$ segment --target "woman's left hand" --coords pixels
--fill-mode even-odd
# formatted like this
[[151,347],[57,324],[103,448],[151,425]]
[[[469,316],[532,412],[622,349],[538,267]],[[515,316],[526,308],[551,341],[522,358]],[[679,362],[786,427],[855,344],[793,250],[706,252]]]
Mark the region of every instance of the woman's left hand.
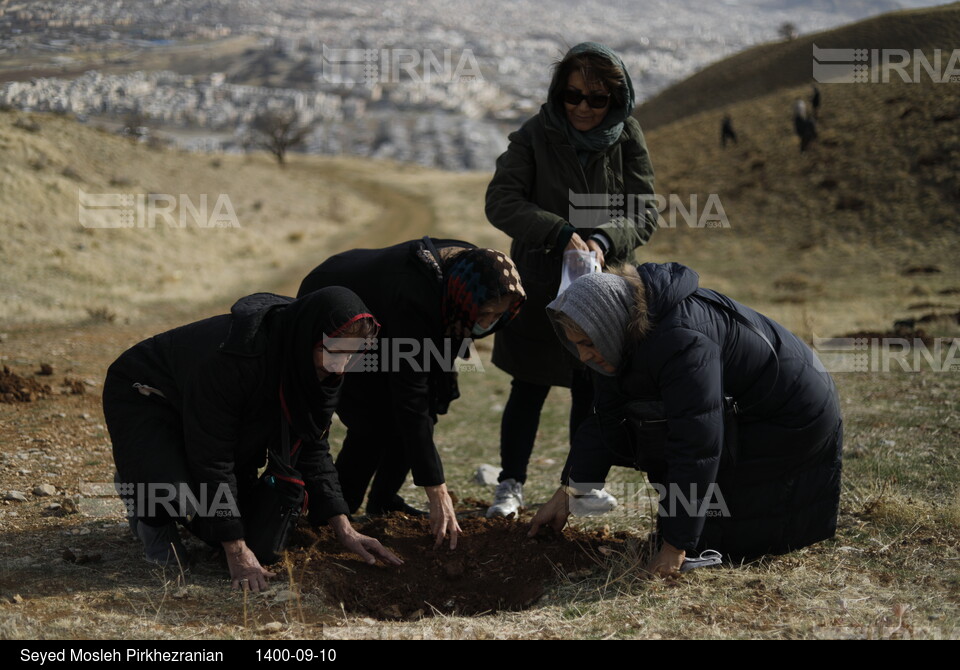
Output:
[[338,540],[344,547],[363,558],[368,564],[373,565],[378,558],[385,563],[396,566],[402,565],[403,561],[374,538],[359,533],[354,529],[345,515],[339,515],[329,519],[328,523],[334,530]]
[[681,567],[685,558],[685,551],[678,549],[665,541],[658,553],[652,557],[645,569],[650,575],[664,578],[678,575]]

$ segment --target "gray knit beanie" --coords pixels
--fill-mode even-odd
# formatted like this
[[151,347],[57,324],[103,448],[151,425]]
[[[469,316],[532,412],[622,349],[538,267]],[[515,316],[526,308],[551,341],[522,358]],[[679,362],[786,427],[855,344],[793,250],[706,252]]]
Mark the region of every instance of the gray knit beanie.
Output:
[[[576,347],[566,338],[563,328],[556,320],[557,314],[563,314],[570,318],[593,343],[607,363],[618,369],[621,364],[631,315],[635,302],[635,288],[621,276],[605,273],[593,273],[578,278],[562,293],[547,306],[547,312],[558,336],[566,348],[579,358]],[[588,366],[600,374],[611,376],[616,375],[606,371],[591,361]]]

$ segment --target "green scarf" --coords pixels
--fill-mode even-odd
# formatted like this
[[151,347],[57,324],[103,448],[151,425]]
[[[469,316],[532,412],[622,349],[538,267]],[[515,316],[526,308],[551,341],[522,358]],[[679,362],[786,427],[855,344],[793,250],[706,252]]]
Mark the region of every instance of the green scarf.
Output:
[[574,55],[589,53],[602,57],[619,66],[624,73],[625,85],[622,95],[625,104],[610,107],[603,121],[596,127],[586,132],[577,131],[567,120],[562,95],[567,83],[555,75],[549,89],[548,100],[541,109],[552,126],[564,133],[570,145],[576,149],[581,163],[585,164],[591,154],[605,150],[619,138],[623,130],[624,121],[629,117],[634,107],[635,99],[632,81],[622,61],[617,54],[606,46],[593,42],[584,42],[573,47],[564,58]]

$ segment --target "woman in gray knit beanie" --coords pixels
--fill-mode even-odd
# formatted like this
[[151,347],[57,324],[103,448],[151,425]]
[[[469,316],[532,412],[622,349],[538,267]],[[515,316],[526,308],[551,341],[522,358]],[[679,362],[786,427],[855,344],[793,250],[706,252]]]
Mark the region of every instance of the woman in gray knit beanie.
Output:
[[[771,319],[714,291],[699,288],[699,276],[684,265],[647,263],[612,274],[592,274],[576,279],[546,310],[564,346],[594,372],[594,412],[575,434],[557,493],[534,515],[531,536],[544,524],[561,531],[571,511],[570,498],[604,486],[610,467],[617,464],[645,471],[651,484],[662,487],[658,524],[661,547],[646,566],[650,574],[666,576],[696,564],[685,556],[713,548],[735,561],[792,551],[835,535],[840,493],[842,423],[835,385],[818,358],[799,338]],[[640,406],[658,415],[637,416]]]
[[581,277],[546,307],[561,341],[569,351],[597,373],[608,376],[614,376],[620,364],[627,339],[629,326],[637,307],[637,299],[644,300],[642,287],[623,276],[607,273],[596,273]]

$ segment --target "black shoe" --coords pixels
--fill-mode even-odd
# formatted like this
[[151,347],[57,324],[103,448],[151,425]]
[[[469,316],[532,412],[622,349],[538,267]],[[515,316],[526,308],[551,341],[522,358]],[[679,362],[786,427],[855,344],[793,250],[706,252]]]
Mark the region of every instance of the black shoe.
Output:
[[139,519],[136,517],[132,516],[127,518],[128,524],[133,537],[139,539],[138,529]]
[[366,511],[369,516],[381,516],[390,512],[400,512],[413,517],[421,517],[428,516],[429,513],[411,506],[407,504],[403,498],[395,494],[385,502],[373,500],[368,500]]
[[188,554],[180,538],[176,523],[171,522],[161,526],[152,526],[141,522],[137,524],[136,532],[144,544],[145,554],[145,561],[163,567],[179,568],[184,570],[188,569]]

